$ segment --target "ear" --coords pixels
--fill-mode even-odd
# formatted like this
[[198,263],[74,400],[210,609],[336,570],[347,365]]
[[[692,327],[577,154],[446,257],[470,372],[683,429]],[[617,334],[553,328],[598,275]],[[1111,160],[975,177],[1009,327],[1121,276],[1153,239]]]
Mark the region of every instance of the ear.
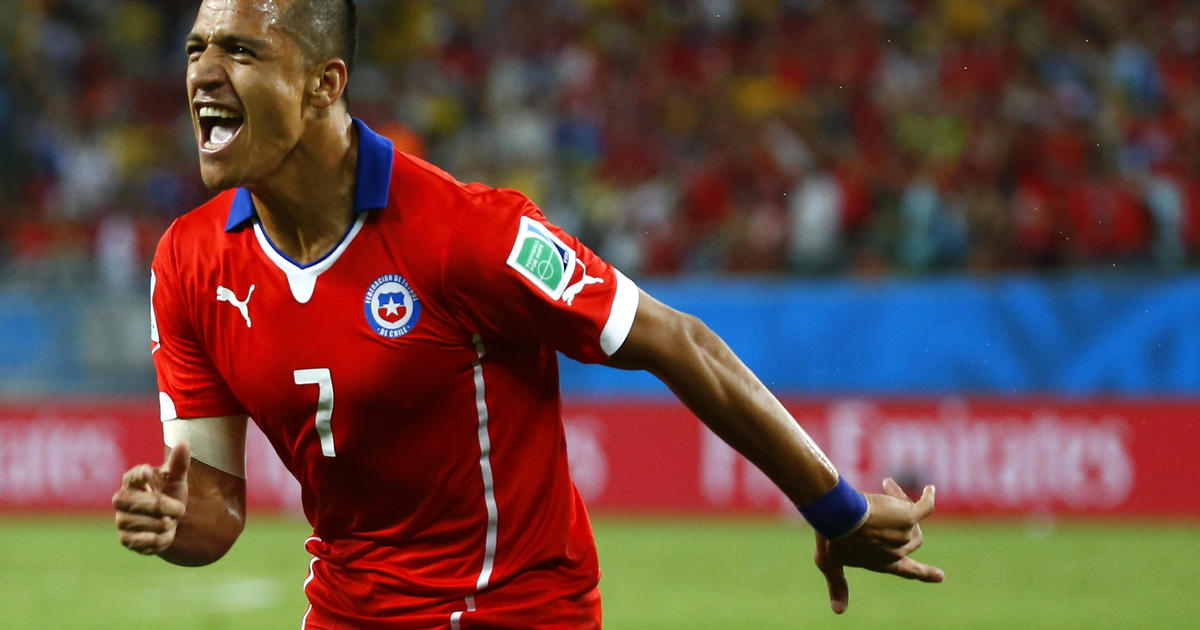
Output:
[[341,98],[346,88],[348,77],[348,70],[344,61],[338,58],[333,58],[322,63],[314,70],[314,74],[310,76],[306,85],[306,96],[309,103],[314,107],[320,109],[326,109],[337,103]]

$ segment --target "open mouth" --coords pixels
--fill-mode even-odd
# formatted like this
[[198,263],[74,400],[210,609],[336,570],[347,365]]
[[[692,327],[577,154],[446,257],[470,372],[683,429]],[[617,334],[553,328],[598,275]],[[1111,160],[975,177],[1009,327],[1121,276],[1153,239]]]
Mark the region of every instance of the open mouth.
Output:
[[198,118],[201,131],[201,148],[204,152],[213,153],[220,151],[230,144],[237,136],[246,120],[242,115],[232,110],[217,106],[201,106],[198,111]]

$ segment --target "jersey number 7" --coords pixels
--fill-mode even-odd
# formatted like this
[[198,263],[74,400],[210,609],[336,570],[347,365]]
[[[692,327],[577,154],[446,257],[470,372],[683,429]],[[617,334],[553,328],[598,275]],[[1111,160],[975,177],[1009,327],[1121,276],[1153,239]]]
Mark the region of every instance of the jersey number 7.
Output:
[[323,454],[327,457],[335,457],[336,455],[331,423],[334,405],[334,392],[331,374],[329,368],[294,370],[294,382],[298,385],[317,385],[319,389],[317,408],[315,416],[315,424],[320,440]]

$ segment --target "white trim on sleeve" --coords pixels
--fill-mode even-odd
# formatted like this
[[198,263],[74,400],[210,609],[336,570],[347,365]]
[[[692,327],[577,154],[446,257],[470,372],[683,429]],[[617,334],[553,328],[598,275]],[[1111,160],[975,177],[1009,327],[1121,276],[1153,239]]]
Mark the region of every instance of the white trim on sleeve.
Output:
[[166,392],[159,392],[160,421],[165,422],[176,419],[178,416],[175,405],[172,398]]
[[173,448],[181,442],[187,441],[191,448],[191,458],[245,480],[246,475],[245,446],[247,421],[245,417],[224,417],[188,419],[173,419],[162,422],[165,446]]
[[609,317],[601,334],[600,342],[601,348],[605,354],[610,356],[622,346],[632,327],[640,299],[640,291],[636,284],[614,267],[614,274],[616,278],[616,289]]

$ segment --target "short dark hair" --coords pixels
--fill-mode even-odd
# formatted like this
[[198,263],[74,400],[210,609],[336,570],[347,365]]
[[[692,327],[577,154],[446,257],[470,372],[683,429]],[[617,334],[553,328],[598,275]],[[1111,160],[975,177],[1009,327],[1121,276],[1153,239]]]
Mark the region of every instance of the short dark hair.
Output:
[[290,32],[305,53],[307,63],[313,64],[332,58],[341,58],[346,64],[349,73],[353,71],[357,49],[357,13],[355,0],[295,0],[285,11],[283,18],[284,27]]

